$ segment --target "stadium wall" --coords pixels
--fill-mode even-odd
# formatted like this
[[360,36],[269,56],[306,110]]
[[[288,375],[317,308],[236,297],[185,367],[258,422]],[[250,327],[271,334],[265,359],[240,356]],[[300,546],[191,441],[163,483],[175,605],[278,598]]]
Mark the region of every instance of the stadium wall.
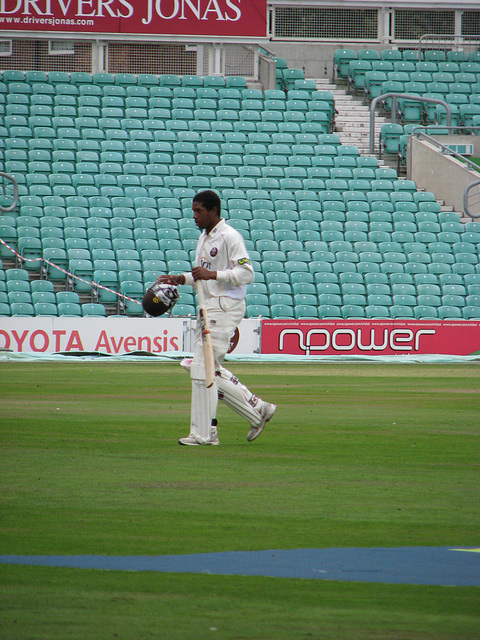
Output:
[[476,0],[460,0],[456,2],[408,1],[390,2],[349,0],[341,3],[322,0],[311,0],[307,5],[296,0],[265,0],[261,2],[226,0],[215,2],[180,0],[165,5],[148,0],[134,3],[127,0],[92,3],[31,2],[27,0],[16,0],[15,4],[0,1],[0,66],[6,69],[65,71],[150,73],[243,75],[256,83],[260,77],[264,89],[272,86],[271,78],[258,68],[261,63],[258,51],[265,47],[273,55],[286,58],[290,67],[303,69],[309,78],[332,77],[334,51],[339,48],[362,49],[415,48],[425,33],[444,35],[427,43],[430,48],[477,49],[480,30],[480,9]]
[[[480,173],[470,169],[463,163],[457,159],[444,153],[428,141],[411,136],[408,142],[407,155],[408,178],[416,182],[417,187],[435,193],[437,198],[444,201],[448,205],[453,206],[455,211],[464,211],[464,191],[472,183],[480,179]],[[480,142],[476,141],[477,136],[443,136],[440,140],[444,145],[453,144],[458,145],[469,144],[474,146],[474,157],[480,157]]]
[[435,2],[431,0],[394,2],[388,3],[372,0],[365,2],[358,0],[336,3],[319,0],[309,2],[308,6],[295,0],[284,2],[280,0],[271,0],[269,4],[270,14],[270,49],[275,55],[287,58],[290,66],[303,68],[307,77],[332,77],[334,53],[336,49],[347,48],[356,51],[367,49],[380,51],[386,49],[412,49],[418,47],[420,38],[428,34],[437,34],[425,42],[425,48],[449,48],[467,50],[478,47],[480,16],[478,3],[473,0],[460,0],[456,2]]

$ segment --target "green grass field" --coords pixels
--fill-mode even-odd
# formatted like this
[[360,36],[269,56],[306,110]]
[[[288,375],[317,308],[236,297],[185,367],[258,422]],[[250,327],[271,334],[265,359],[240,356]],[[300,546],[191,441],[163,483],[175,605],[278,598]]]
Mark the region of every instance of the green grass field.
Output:
[[[0,363],[1,510],[0,554],[154,555],[243,550],[346,547],[479,546],[478,447],[480,404],[480,369],[478,365],[274,364],[235,364],[230,368],[258,394],[279,405],[274,419],[255,443],[246,443],[248,427],[222,405],[218,413],[221,447],[179,447],[176,439],[188,433],[190,382],[177,363]],[[0,637],[6,640],[127,639],[160,638],[169,640],[412,639],[480,639],[480,589],[253,577],[108,571],[0,565]]]

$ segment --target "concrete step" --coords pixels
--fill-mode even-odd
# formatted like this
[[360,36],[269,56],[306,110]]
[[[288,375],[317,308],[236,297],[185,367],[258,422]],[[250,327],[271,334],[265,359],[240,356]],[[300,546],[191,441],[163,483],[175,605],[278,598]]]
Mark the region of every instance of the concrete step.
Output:
[[322,90],[328,87],[329,89],[341,90],[346,91],[346,88],[342,89],[337,85],[333,83],[328,79],[322,78],[318,78],[320,79],[316,79],[316,85]]
[[[334,94],[336,112],[335,121],[335,130],[339,137],[342,144],[356,146],[362,156],[373,156],[370,152],[370,106],[363,104],[363,96],[346,93],[345,85],[335,85],[328,79],[316,79],[317,89],[330,91]],[[378,140],[382,125],[390,121],[386,118],[376,114],[374,134],[375,146],[378,147]],[[396,156],[387,156],[377,160],[380,166],[391,167],[398,171],[398,160]],[[450,211],[454,208],[443,205],[441,210]]]
[[13,259],[14,260],[7,258],[3,258],[1,259],[3,268],[5,270],[13,268],[15,268],[16,264],[15,260]]
[[365,115],[362,111],[357,110],[352,103],[342,103],[336,102],[335,107],[338,115],[345,117],[356,118],[360,120],[366,120]]
[[[353,109],[348,109],[348,112],[343,111],[343,109],[339,108],[337,104],[336,108],[338,112],[337,119],[340,119],[348,121],[352,123],[352,126],[355,126],[355,123],[362,123],[370,125],[370,121],[362,112],[358,112]],[[375,127],[378,128],[379,123],[375,123]]]
[[[370,130],[369,123],[358,120],[353,121],[350,119],[338,116],[337,116],[335,120],[337,127],[341,125],[344,130],[346,129],[354,135],[361,137],[365,136],[365,128],[369,132]],[[380,129],[375,128],[375,132],[377,135],[380,131]]]

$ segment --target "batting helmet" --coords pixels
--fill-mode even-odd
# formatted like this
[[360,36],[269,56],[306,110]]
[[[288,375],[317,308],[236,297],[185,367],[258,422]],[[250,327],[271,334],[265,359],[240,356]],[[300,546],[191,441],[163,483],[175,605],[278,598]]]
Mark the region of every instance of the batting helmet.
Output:
[[169,284],[160,284],[156,283],[147,290],[143,298],[142,303],[145,312],[150,316],[157,317],[171,310],[176,303],[179,297],[179,294],[176,286]]

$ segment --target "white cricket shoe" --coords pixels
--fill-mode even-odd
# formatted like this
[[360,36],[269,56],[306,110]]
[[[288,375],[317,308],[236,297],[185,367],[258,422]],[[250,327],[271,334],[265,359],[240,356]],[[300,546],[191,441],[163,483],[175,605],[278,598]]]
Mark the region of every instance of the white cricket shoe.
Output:
[[182,438],[178,441],[180,445],[192,446],[207,445],[219,445],[219,439],[217,430],[212,430],[209,440],[205,441],[199,441],[195,435],[191,433],[186,437]]
[[210,436],[210,440],[208,444],[215,445],[219,445],[219,438],[217,428],[212,426],[211,429]]
[[194,434],[190,433],[187,437],[181,438],[178,441],[180,445],[194,446],[199,445],[199,444],[194,435]]
[[264,403],[260,409],[260,413],[262,420],[259,425],[252,425],[249,432],[247,436],[247,441],[251,442],[257,438],[261,433],[265,427],[266,423],[272,419],[275,413],[276,409],[276,405],[269,403]]

